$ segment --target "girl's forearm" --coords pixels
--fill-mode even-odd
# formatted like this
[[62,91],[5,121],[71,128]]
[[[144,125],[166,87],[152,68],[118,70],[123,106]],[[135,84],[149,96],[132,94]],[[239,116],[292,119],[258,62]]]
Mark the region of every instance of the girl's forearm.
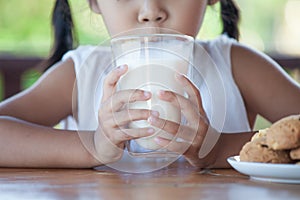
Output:
[[[94,133],[90,132],[81,133],[80,135],[75,131],[58,130],[53,128],[40,126],[9,117],[1,116],[0,119],[0,167],[22,167],[67,168],[89,168],[100,164],[92,155],[89,151],[93,151],[94,144],[93,139]],[[88,151],[86,147],[90,147]]]
[[256,133],[254,132],[246,132],[242,133],[222,133],[217,143],[213,149],[209,154],[206,159],[213,161],[211,162],[212,164],[208,167],[215,168],[229,168],[230,166],[227,161],[227,158],[231,156],[238,155],[244,144],[251,140],[251,137]]
[[[9,117],[2,116],[0,119],[0,167],[23,167],[56,168],[89,168],[102,164],[93,157],[94,146],[93,132],[81,132],[80,137],[77,131],[58,130],[53,128],[40,126]],[[217,143],[211,152],[204,159],[206,163],[211,163],[209,167],[214,168],[226,168],[230,167],[226,160],[229,156],[238,155],[243,145],[250,140],[254,133],[255,132],[249,132],[245,133],[234,133],[230,134],[226,133],[222,133]]]

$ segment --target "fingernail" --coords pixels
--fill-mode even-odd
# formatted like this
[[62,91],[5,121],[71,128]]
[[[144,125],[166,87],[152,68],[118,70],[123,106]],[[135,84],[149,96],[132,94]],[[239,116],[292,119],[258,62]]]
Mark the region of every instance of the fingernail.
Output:
[[154,122],[155,122],[156,119],[152,116],[148,117],[147,121],[151,124]]
[[149,128],[147,131],[147,133],[152,134],[156,131],[152,128]]
[[185,76],[183,74],[177,73],[175,74],[175,78],[178,82],[179,80],[179,83],[185,85],[186,84],[184,78]]
[[159,112],[157,111],[151,111],[151,115],[156,116],[154,117],[158,117],[159,116]]
[[117,70],[121,72],[122,71],[125,69],[126,65],[121,65],[117,67]]
[[183,78],[183,74],[177,73],[176,72],[175,77],[180,80]]
[[158,95],[164,95],[166,92],[162,90],[159,90],[158,93]]
[[155,136],[154,141],[159,144],[160,143],[161,143],[160,139],[156,137]]
[[144,95],[147,99],[148,98],[151,96],[151,93],[147,91],[144,91]]

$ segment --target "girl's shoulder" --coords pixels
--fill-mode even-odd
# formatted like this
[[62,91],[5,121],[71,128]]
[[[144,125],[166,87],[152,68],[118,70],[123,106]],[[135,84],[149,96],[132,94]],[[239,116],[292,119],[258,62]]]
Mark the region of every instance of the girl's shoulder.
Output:
[[220,50],[230,48],[233,44],[238,43],[238,41],[232,38],[230,38],[225,34],[223,34],[213,39],[201,40],[196,40],[196,44],[201,45],[204,49],[209,50],[213,49],[215,50],[219,49]]
[[255,118],[256,114],[258,113],[272,122],[276,121],[284,116],[299,112],[300,93],[299,92],[300,87],[284,70],[281,66],[272,59],[269,55],[243,43],[234,42],[231,46],[230,53],[230,58],[233,76],[240,90],[246,104],[249,115]]
[[74,63],[83,61],[87,59],[89,57],[95,55],[102,56],[110,53],[110,48],[106,46],[87,45],[81,45],[76,48],[76,49],[68,51],[63,57],[62,60],[67,60],[65,59],[72,58],[74,62]]
[[195,47],[195,58],[199,60],[199,59],[202,60],[208,56],[211,61],[219,68],[229,70],[231,70],[232,66],[231,65],[231,50],[232,46],[238,43],[235,39],[229,38],[227,35],[223,34],[213,39],[207,40],[196,40]]
[[[246,44],[240,42],[233,38],[229,38],[226,34],[222,34],[214,39],[208,40],[197,40],[197,45],[202,46],[200,47],[206,50],[206,51],[214,60],[217,59],[225,60],[225,62],[229,64],[232,69],[236,67],[245,66],[246,63],[258,66],[267,64],[270,66],[277,68],[279,67],[268,55]],[[235,65],[234,63],[240,63]]]
[[252,54],[256,54],[260,56],[261,56],[265,53],[263,53],[248,45],[238,41],[236,39],[228,37],[226,34],[222,34],[213,39],[203,40],[196,40],[196,44],[202,46],[206,51],[211,52],[229,52],[243,50]]
[[63,57],[62,60],[64,61],[68,59],[72,59],[76,71],[78,71],[84,64],[87,65],[100,65],[107,64],[111,59],[111,52],[110,47],[106,46],[86,45],[81,45],[76,48],[76,49],[68,51]]
[[281,66],[265,53],[258,50],[246,44],[241,43],[224,35],[222,35],[212,40],[204,41],[199,41],[199,44],[209,53],[211,57],[220,67],[230,69],[235,82],[243,98],[250,121],[253,121],[258,113],[272,122],[281,118],[294,112],[299,112],[299,99],[300,101],[299,85],[283,70]]

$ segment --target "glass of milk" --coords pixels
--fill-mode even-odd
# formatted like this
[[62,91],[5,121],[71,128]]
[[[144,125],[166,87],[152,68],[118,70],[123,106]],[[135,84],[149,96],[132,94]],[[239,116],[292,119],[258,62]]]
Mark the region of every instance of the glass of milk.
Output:
[[[191,61],[194,43],[194,39],[190,36],[178,34],[151,34],[147,35],[135,35],[116,37],[111,40],[111,47],[115,66],[128,64],[128,72],[119,79],[118,86],[118,90],[139,89],[149,91],[153,94],[149,101],[140,101],[132,103],[128,103],[126,109],[146,109],[158,111],[160,118],[181,124],[183,120],[180,109],[165,101],[160,100],[157,96],[158,91],[163,90],[172,91],[184,96],[186,95],[181,85],[175,80],[175,74],[178,73],[187,75]],[[157,127],[152,127],[156,130],[153,135],[130,141],[127,145],[127,149],[130,154],[136,156],[156,156],[161,155],[165,156],[171,154],[166,149],[166,147],[162,147],[155,142],[154,138],[158,136],[169,139],[174,139],[170,134]],[[132,121],[127,128],[143,128],[151,126],[146,120]]]

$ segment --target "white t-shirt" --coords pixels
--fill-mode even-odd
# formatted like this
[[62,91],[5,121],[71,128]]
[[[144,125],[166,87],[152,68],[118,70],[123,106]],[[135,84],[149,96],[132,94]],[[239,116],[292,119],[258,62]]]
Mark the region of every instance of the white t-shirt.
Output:
[[[194,50],[193,66],[189,72],[189,77],[199,89],[201,95],[203,106],[212,127],[221,132],[230,133],[251,131],[248,120],[243,99],[232,75],[230,54],[232,44],[237,41],[229,38],[225,35],[222,35],[213,40],[207,41],[197,41]],[[98,125],[98,110],[101,102],[103,77],[113,68],[111,52],[110,47],[96,46],[79,46],[77,49],[70,51],[64,55],[63,60],[70,58],[73,60],[75,69],[77,85],[77,101],[73,106],[77,112],[76,116],[77,126],[78,130],[95,130]]]
[[[232,44],[238,42],[229,38],[225,35],[222,35],[211,41],[197,41],[194,48],[193,59],[188,76],[200,91],[203,107],[210,122],[210,126],[219,132],[225,133],[246,132],[251,130],[249,124],[243,99],[232,75],[230,54]],[[113,68],[111,51],[110,47],[96,46],[79,46],[77,49],[70,51],[64,55],[63,60],[70,58],[73,60],[76,74],[76,84],[77,92],[73,105],[75,113],[73,120],[68,119],[69,128],[79,130],[79,135],[81,130],[96,130],[98,126],[98,111],[102,96],[102,89],[103,79]],[[155,157],[133,156],[125,150],[122,159],[115,163],[107,164],[111,167],[120,171],[139,173],[154,171],[168,165],[181,157]],[[199,153],[200,157],[205,156],[211,149],[215,143],[219,135],[210,134],[206,134],[212,136],[210,139],[205,138],[203,147]],[[141,150],[134,142],[129,145]],[[85,141],[82,141],[88,151],[92,148],[85,145]],[[144,148],[141,152],[145,152]]]

